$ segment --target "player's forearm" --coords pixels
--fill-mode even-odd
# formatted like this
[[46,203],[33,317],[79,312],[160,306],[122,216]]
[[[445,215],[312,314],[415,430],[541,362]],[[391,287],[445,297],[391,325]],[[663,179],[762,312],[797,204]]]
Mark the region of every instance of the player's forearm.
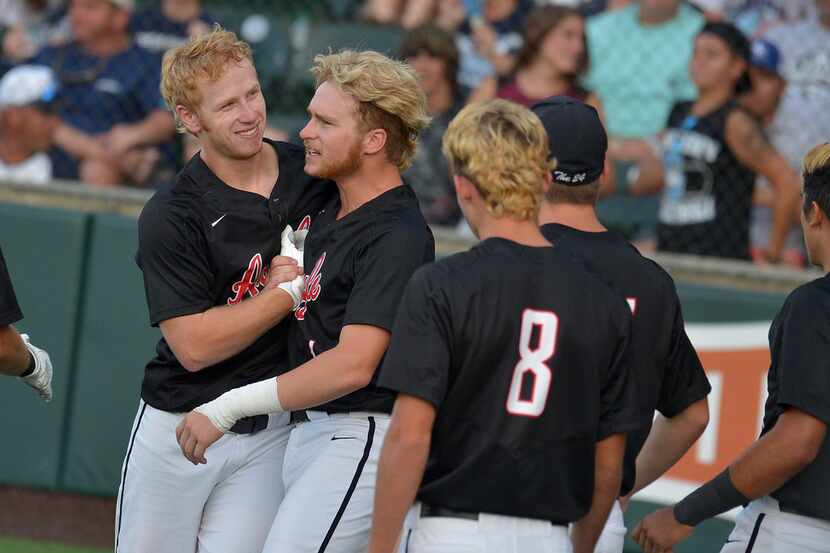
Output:
[[807,415],[788,411],[783,414],[776,425],[756,442],[736,461],[730,466],[730,474],[735,487],[750,500],[765,496],[776,490],[799,473],[812,462],[819,449],[825,434],[807,436],[797,424],[791,424],[794,417]]
[[661,415],[657,416],[647,439],[636,461],[636,480],[631,495],[635,493],[649,485],[661,476],[679,460],[701,435],[707,426],[709,417],[707,400],[703,399],[696,402],[674,417],[668,418]]
[[293,301],[288,294],[278,289],[269,288],[262,291],[255,297],[235,305],[214,307],[202,313],[161,322],[162,332],[182,366],[189,371],[197,371],[213,365],[229,358],[245,349],[289,314],[293,306]]
[[361,351],[350,351],[338,346],[320,354],[298,367],[279,377],[279,401],[286,411],[308,409],[339,398],[366,386],[370,382],[372,374],[380,360]]
[[20,376],[30,367],[31,357],[24,343],[17,331],[10,325],[0,326],[0,374],[12,376]]
[[595,468],[594,489],[590,510],[585,516],[573,525],[571,535],[574,553],[592,553],[602,531],[612,507],[618,496],[622,477],[622,458],[625,447],[625,434],[615,434],[597,443]]
[[368,553],[392,553],[400,537],[402,525],[409,507],[413,504],[425,469],[430,443],[430,434],[408,435],[400,427],[393,418],[383,446],[379,463],[373,514],[373,520]]

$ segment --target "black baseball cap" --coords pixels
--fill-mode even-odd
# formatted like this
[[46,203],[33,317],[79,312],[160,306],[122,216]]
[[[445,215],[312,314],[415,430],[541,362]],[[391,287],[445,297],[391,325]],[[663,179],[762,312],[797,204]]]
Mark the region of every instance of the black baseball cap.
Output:
[[556,158],[557,165],[553,172],[553,180],[560,184],[571,186],[589,184],[597,180],[603,171],[608,143],[607,134],[595,108],[573,98],[564,96],[554,96],[532,105],[531,109],[541,120],[549,138],[551,158]]

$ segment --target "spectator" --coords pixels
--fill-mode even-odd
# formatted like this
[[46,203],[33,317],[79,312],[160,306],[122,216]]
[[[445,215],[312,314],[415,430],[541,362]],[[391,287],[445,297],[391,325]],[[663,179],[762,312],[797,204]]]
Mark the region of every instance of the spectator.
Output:
[[[780,72],[780,54],[775,45],[763,39],[756,39],[752,45],[751,65],[749,71],[752,89],[741,98],[741,103],[760,120],[771,143],[787,161],[794,171],[799,172],[802,157],[812,146],[826,139],[825,129],[817,126],[812,119],[817,115],[803,110],[796,96],[786,94],[787,84]],[[768,242],[772,221],[772,208],[774,197],[771,187],[765,178],[759,178],[756,183],[751,229],[751,255],[757,261],[762,261]],[[791,266],[802,267],[806,260],[801,231],[796,213],[785,243],[782,260]]]
[[129,31],[133,35],[138,46],[162,56],[168,49],[182,45],[188,38],[202,34],[208,31],[214,22],[213,18],[203,12],[202,0],[161,0],[160,4],[146,7],[132,15],[129,25]]
[[762,36],[771,29],[783,23],[804,19],[814,15],[814,0],[744,0],[726,11],[726,17],[731,20],[747,35],[757,37]]
[[[456,40],[460,53],[460,65],[459,80],[462,85],[474,91],[485,77],[503,78],[513,70],[517,53],[522,45],[522,33],[526,16],[533,6],[532,0],[472,0],[467,2],[466,17],[457,30]],[[479,100],[474,92],[471,101]]]
[[603,105],[606,125],[609,135],[608,157],[618,176],[618,193],[598,203],[598,212],[606,225],[622,232],[644,249],[654,249],[658,200],[656,196],[632,198],[626,187],[636,180],[636,171],[631,169],[650,157],[651,149],[644,139],[654,136],[663,129],[671,107],[675,102],[693,99],[697,94],[687,71],[694,38],[704,23],[701,14],[680,0],[641,0],[626,7],[599,15],[587,21],[587,36],[591,63],[584,85],[597,94]]
[[544,6],[533,11],[528,18],[524,38],[524,43],[517,57],[516,69],[512,77],[498,88],[497,97],[510,100],[528,107],[551,96],[568,96],[596,106],[598,100],[576,82],[588,67],[588,55],[584,29],[584,19],[575,9],[561,6]]
[[406,29],[412,29],[425,24],[433,18],[437,10],[439,0],[368,0],[365,7],[365,16],[369,19],[381,24],[398,25]]
[[754,118],[737,103],[737,96],[749,89],[750,83],[747,71],[750,54],[749,40],[730,23],[708,23],[695,40],[691,72],[700,97],[693,102],[680,102],[671,109],[667,131],[662,135],[663,166],[656,183],[663,191],[659,214],[658,249],[672,252],[743,259],[749,259],[749,232],[751,204],[756,175],[762,175],[771,183],[774,196],[773,222],[764,258],[771,262],[779,262],[788,229],[798,201],[798,178],[786,161],[767,141]]
[[421,85],[427,96],[428,110],[433,122],[421,133],[413,164],[404,172],[404,177],[418,197],[422,211],[428,223],[441,225],[456,225],[462,216],[458,205],[447,162],[442,152],[442,138],[451,120],[464,104],[464,95],[456,78],[459,64],[459,53],[451,33],[429,25],[410,30],[403,38],[399,55],[411,65],[417,74]]
[[703,16],[680,0],[642,0],[622,9],[602,14],[589,20],[587,27],[589,54],[592,62],[585,80],[586,86],[597,93],[605,106],[608,130],[613,138],[642,138],[654,135],[663,129],[670,108],[677,101],[694,99],[696,92],[687,72],[694,38],[703,24]]
[[0,58],[5,58],[6,62],[17,63],[29,58],[41,47],[48,43],[53,43],[66,40],[69,35],[69,25],[66,17],[65,0],[0,0]]
[[777,46],[781,55],[781,74],[788,83],[787,94],[796,96],[802,110],[812,118],[812,125],[825,131],[830,127],[830,112],[827,108],[830,97],[830,0],[815,0],[817,15],[801,22],[791,23],[773,28],[764,37]]
[[55,131],[51,153],[54,173],[58,178],[80,179],[89,184],[107,186],[125,183],[141,186],[148,184],[155,168],[173,159],[169,149],[163,149],[165,159],[160,162],[158,145],[168,143],[174,135],[173,118],[164,108],[159,90],[160,68],[158,57],[134,44],[126,31],[133,0],[71,0],[69,13],[74,39],[70,44],[44,48],[32,62],[52,67],[60,84],[58,96],[58,114],[62,122]]
[[0,180],[13,180],[33,184],[43,184],[52,179],[52,163],[45,152],[49,147],[52,132],[57,124],[57,119],[46,110],[55,94],[57,84],[51,69],[39,66],[17,66],[4,75],[0,82]]

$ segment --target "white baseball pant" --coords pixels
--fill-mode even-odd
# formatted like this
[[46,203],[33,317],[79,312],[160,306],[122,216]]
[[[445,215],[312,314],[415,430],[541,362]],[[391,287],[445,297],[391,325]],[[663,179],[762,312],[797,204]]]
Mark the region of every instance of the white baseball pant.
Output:
[[[408,537],[405,553],[572,553],[572,547],[567,525],[553,525],[549,521],[480,513],[477,520],[447,517],[428,517],[418,516]],[[415,510],[419,509],[421,505],[415,504]]]
[[737,515],[735,527],[721,550],[722,553],[830,553],[830,522],[814,518],[783,512],[774,498],[767,496],[753,501]]
[[618,499],[614,504],[595,548],[594,553],[623,553],[627,530],[625,524],[622,510]]
[[319,411],[307,411],[309,421],[294,424],[289,438],[283,469],[285,494],[262,553],[366,553],[371,525],[378,460],[390,419],[386,414],[362,412],[330,415]]
[[185,415],[155,409],[142,401],[135,419],[123,466],[116,513],[116,553],[260,553],[283,495],[281,472],[289,434],[288,413],[269,416],[268,427],[254,434],[226,434],[206,451],[207,464],[195,466],[183,457],[174,430]]

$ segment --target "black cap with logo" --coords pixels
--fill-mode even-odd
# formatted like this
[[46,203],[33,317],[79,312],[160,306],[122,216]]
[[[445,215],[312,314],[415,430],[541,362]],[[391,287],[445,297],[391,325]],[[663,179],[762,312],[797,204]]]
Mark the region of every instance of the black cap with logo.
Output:
[[556,159],[557,165],[553,172],[553,180],[560,184],[571,186],[590,184],[597,180],[603,171],[608,142],[607,135],[596,109],[578,100],[564,96],[554,96],[533,105],[531,109],[541,120],[549,138],[551,157]]

